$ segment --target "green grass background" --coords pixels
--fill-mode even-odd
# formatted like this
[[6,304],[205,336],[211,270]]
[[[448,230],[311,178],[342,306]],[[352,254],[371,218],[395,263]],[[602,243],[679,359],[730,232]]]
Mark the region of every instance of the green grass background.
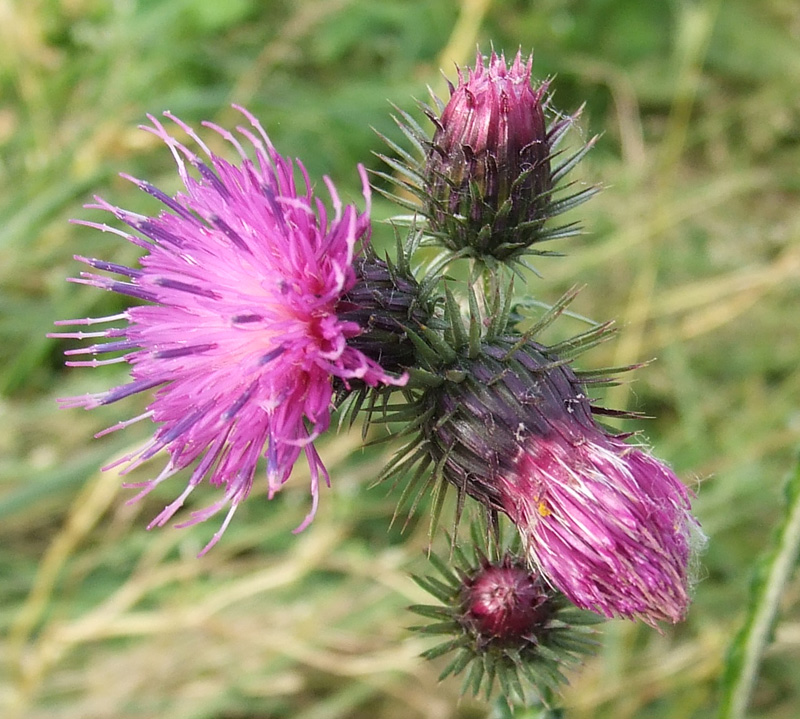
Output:
[[[308,510],[307,472],[300,462],[285,492],[270,503],[258,485],[217,547],[203,560],[194,558],[217,526],[144,531],[145,524],[183,487],[178,478],[134,506],[116,474],[98,467],[145,438],[146,426],[93,441],[94,432],[138,412],[136,401],[91,412],[56,410],[55,398],[101,389],[124,379],[118,368],[64,369],[64,343],[44,338],[54,319],[104,315],[123,307],[117,297],[64,282],[79,270],[73,253],[135,263],[135,249],[109,235],[68,224],[69,217],[101,218],[81,207],[95,192],[126,208],[153,213],[155,204],[116,174],[125,171],[174,192],[178,184],[169,153],[152,137],[135,128],[145,115],[169,109],[187,121],[236,122],[230,102],[243,103],[259,116],[281,153],[301,157],[316,180],[329,173],[347,199],[358,200],[357,161],[379,169],[372,152],[383,150],[371,127],[398,139],[389,101],[411,111],[428,86],[445,93],[440,67],[453,79],[453,63],[471,63],[476,48],[534,52],[536,77],[554,76],[555,106],[570,112],[586,101],[581,132],[602,137],[575,176],[607,188],[580,211],[587,233],[560,246],[569,256],[539,260],[536,297],[551,302],[573,283],[586,283],[575,308],[597,320],[618,319],[621,336],[580,359],[584,367],[658,359],[604,399],[655,416],[643,426],[657,454],[670,462],[697,493],[696,511],[710,539],[688,621],[663,633],[622,621],[605,624],[600,652],[572,676],[564,695],[568,718],[702,719],[715,716],[725,652],[744,617],[749,577],[782,511],[782,486],[800,439],[800,170],[800,5],[794,0],[461,0],[163,0],[0,0],[0,662],[0,712],[4,717],[86,719],[148,717],[231,719],[486,716],[485,704],[459,697],[459,680],[437,684],[438,670],[416,656],[430,644],[408,632],[407,604],[432,602],[408,577],[425,569],[426,521],[387,530],[398,494],[369,488],[389,447],[361,453],[359,433],[332,435],[320,444],[334,480],[313,526],[298,537],[290,534]],[[800,584],[795,577],[782,592],[780,612],[752,699],[751,716],[781,719],[800,715]],[[376,218],[392,215],[392,205],[376,198]],[[199,490],[192,506],[204,506],[216,495]],[[375,228],[378,245],[392,238],[388,227]],[[142,480],[158,470],[157,462],[136,475]]]

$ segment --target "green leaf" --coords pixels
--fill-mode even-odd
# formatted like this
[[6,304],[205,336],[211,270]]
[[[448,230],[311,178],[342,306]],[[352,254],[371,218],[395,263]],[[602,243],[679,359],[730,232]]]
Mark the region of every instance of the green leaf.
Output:
[[462,649],[453,660],[443,671],[440,675],[439,679],[442,680],[450,675],[457,675],[474,659],[474,654],[468,650]]
[[445,287],[445,305],[446,319],[452,338],[452,343],[454,347],[459,348],[467,344],[468,339],[466,331],[462,320],[460,308],[456,299],[449,287]]
[[[442,606],[436,605],[410,605],[407,610],[425,617],[439,620],[440,619],[452,619],[452,612],[448,609]],[[416,582],[422,586],[415,576],[413,577]]]
[[430,576],[422,576],[412,575],[412,579],[423,589],[446,605],[451,602],[453,594],[453,588]]
[[719,719],[744,719],[757,678],[760,660],[771,638],[783,589],[795,567],[800,547],[800,455],[794,471],[786,487],[786,507],[783,519],[776,529],[770,546],[756,566],[751,582],[749,607],[743,624],[729,648],[722,680]]
[[561,179],[575,167],[591,149],[599,138],[595,136],[588,141],[582,148],[554,169],[551,175],[551,180],[554,185]]
[[438,645],[422,653],[421,656],[426,659],[433,659],[443,655],[463,645],[464,643],[464,637],[458,637],[458,638]]

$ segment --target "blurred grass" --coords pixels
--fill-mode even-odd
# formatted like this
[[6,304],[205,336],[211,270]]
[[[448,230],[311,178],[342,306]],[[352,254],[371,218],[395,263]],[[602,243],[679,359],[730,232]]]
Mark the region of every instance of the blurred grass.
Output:
[[[696,509],[710,539],[689,620],[661,635],[628,623],[608,623],[601,653],[574,676],[566,694],[569,717],[681,719],[714,715],[726,648],[743,619],[751,570],[781,513],[781,487],[800,439],[800,201],[800,8],[794,0],[584,0],[463,0],[317,0],[209,3],[198,0],[0,0],[0,596],[0,706],[4,717],[208,717],[212,719],[484,716],[482,705],[457,699],[458,682],[437,685],[434,671],[416,658],[423,645],[404,628],[413,621],[402,607],[428,600],[407,576],[422,568],[427,524],[386,531],[395,503],[382,489],[368,490],[386,448],[353,454],[359,437],[342,434],[322,444],[334,477],[315,524],[299,537],[290,533],[307,511],[307,480],[300,463],[286,492],[269,503],[258,486],[219,545],[202,561],[194,557],[216,527],[144,532],[147,521],[177,493],[174,484],[131,506],[115,475],[97,468],[144,435],[134,426],[123,436],[91,441],[93,432],[135,413],[133,407],[58,412],[53,399],[102,387],[119,376],[113,372],[63,369],[62,345],[45,337],[53,320],[115,312],[117,299],[63,282],[76,271],[73,253],[131,262],[133,250],[107,236],[66,223],[95,192],[132,210],[152,211],[154,206],[115,175],[124,170],[172,190],[178,185],[168,153],[135,125],[167,108],[188,121],[232,122],[231,101],[245,104],[259,116],[281,152],[302,157],[314,178],[330,173],[345,197],[358,198],[357,161],[379,166],[370,153],[382,149],[370,127],[397,138],[387,99],[410,111],[428,84],[443,92],[440,69],[471,61],[475,47],[535,51],[537,77],[555,76],[556,106],[570,112],[586,100],[583,132],[604,134],[579,173],[607,189],[580,211],[588,233],[563,248],[569,257],[539,261],[538,298],[551,301],[575,281],[588,284],[575,304],[583,315],[620,320],[621,338],[583,359],[598,365],[659,358],[606,400],[656,416],[644,427],[657,453],[671,462],[698,494]],[[800,713],[800,583],[789,582],[753,698],[750,716],[780,719]],[[376,197],[376,216],[387,217],[393,208]],[[376,243],[388,242],[391,232],[378,226]]]

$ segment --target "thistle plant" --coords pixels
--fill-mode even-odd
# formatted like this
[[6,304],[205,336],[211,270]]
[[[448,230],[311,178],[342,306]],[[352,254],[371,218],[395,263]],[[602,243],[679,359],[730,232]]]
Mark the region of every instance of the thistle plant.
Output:
[[[144,181],[127,178],[165,206],[156,218],[134,214],[99,199],[89,206],[105,210],[129,229],[80,220],[79,224],[115,234],[144,250],[138,268],[77,256],[92,269],[72,281],[134,298],[139,303],[114,316],[60,321],[62,325],[111,327],[54,333],[57,338],[92,340],[88,346],[67,350],[72,366],[128,364],[132,381],[120,387],[62,400],[63,407],[93,409],[146,391],[152,398],[146,412],[108,428],[110,432],[141,420],[156,424],[147,445],[121,459],[128,472],[164,451],[167,463],[156,477],[136,486],[143,495],[186,468],[189,483],[149,526],[168,523],[202,481],[223,487],[223,497],[177,526],[198,523],[226,509],[225,519],[202,553],[218,541],[263,466],[271,499],[288,480],[301,453],[306,455],[311,477],[311,508],[296,530],[308,527],[318,506],[321,483],[331,482],[313,442],[330,429],[332,413],[339,408],[346,419],[395,425],[404,442],[379,477],[403,485],[398,507],[432,492],[431,543],[438,542],[438,523],[448,488],[457,498],[449,561],[431,557],[440,579],[418,579],[443,605],[412,608],[440,622],[418,630],[451,637],[425,654],[431,659],[456,651],[442,677],[469,669],[465,687],[490,697],[497,687],[523,704],[537,694],[551,707],[564,674],[591,646],[584,627],[598,618],[640,619],[652,627],[683,620],[691,598],[692,566],[703,536],[690,511],[691,494],[670,468],[652,456],[638,436],[612,432],[601,422],[604,415],[621,414],[590,397],[595,387],[614,383],[616,374],[637,367],[579,370],[575,358],[614,335],[611,323],[592,324],[584,333],[552,345],[543,336],[576,295],[570,291],[523,332],[519,327],[529,288],[519,289],[527,256],[547,253],[540,244],[578,233],[577,222],[559,224],[553,219],[596,194],[596,186],[578,189],[562,180],[592,146],[594,139],[565,155],[559,147],[578,115],[562,116],[551,107],[548,83],[532,83],[532,58],[492,55],[459,72],[448,101],[423,106],[433,128],[428,133],[401,109],[399,124],[413,149],[387,139],[392,156],[382,155],[391,171],[375,174],[404,192],[386,192],[408,213],[395,219],[397,250],[380,257],[370,245],[370,187],[360,166],[365,210],[341,202],[331,181],[324,177],[328,202],[317,195],[302,164],[280,156],[256,118],[239,107],[246,123],[234,132],[210,123],[204,125],[229,143],[236,162],[214,155],[194,128],[164,113],[189,140],[180,141],[155,117],[144,129],[160,138],[172,154],[185,190],[171,197]],[[495,547],[472,522],[467,532],[457,532],[468,501],[481,513]],[[518,544],[499,550],[502,525],[512,526]],[[433,263],[418,260],[421,247],[440,251]],[[460,262],[467,271],[448,274]]]

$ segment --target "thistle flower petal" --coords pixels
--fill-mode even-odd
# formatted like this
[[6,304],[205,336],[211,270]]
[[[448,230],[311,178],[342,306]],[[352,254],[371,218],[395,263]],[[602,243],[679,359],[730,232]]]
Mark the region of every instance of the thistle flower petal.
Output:
[[[405,384],[405,377],[387,372],[379,363],[350,344],[364,329],[336,311],[339,302],[357,282],[356,264],[370,238],[370,193],[364,169],[360,167],[366,211],[342,203],[331,181],[325,178],[332,211],[313,193],[305,167],[278,154],[256,118],[243,108],[237,108],[248,122],[234,133],[210,123],[203,124],[230,144],[240,157],[234,164],[213,153],[193,129],[169,113],[165,113],[199,148],[204,158],[176,139],[155,116],[144,129],[164,141],[172,154],[185,189],[172,198],[144,180],[126,178],[166,206],[156,218],[134,214],[98,198],[90,207],[106,210],[133,230],[129,232],[90,222],[77,222],[119,235],[147,251],[135,269],[92,258],[75,257],[92,268],[119,278],[86,271],[73,281],[145,301],[109,318],[62,321],[60,325],[93,325],[100,322],[120,323],[102,331],[54,333],[52,337],[108,340],[68,352],[91,355],[92,360],[71,364],[129,363],[131,383],[110,390],[61,400],[63,407],[96,408],[154,388],[156,392],[144,416],[159,424],[150,442],[123,459],[127,473],[165,449],[170,457],[160,476],[143,484],[139,497],[184,468],[194,465],[187,489],[152,522],[161,526],[177,512],[192,489],[204,480],[224,488],[224,497],[208,508],[194,513],[181,527],[201,521],[228,507],[223,530],[238,505],[249,495],[260,458],[266,457],[269,498],[285,484],[300,453],[305,453],[311,472],[312,509],[297,531],[308,525],[317,507],[320,483],[330,479],[312,442],[328,429],[335,381],[347,387],[353,380],[369,386]],[[111,360],[94,359],[112,353]],[[220,530],[204,551],[218,540]]]

